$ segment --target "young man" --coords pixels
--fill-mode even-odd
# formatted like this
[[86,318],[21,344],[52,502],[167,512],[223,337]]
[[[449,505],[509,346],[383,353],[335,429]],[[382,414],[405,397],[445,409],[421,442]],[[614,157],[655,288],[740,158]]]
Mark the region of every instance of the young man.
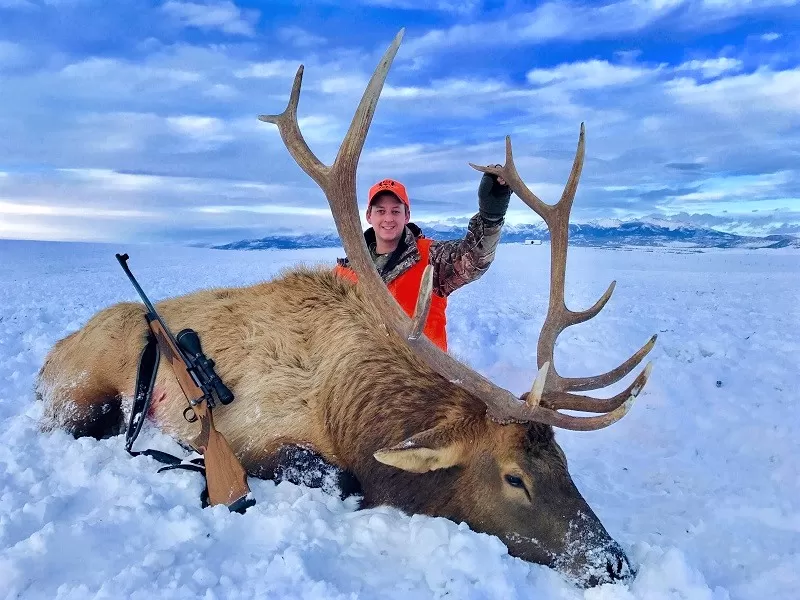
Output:
[[[459,240],[437,241],[426,238],[419,227],[410,221],[410,204],[406,188],[396,180],[384,179],[371,187],[368,194],[367,221],[372,226],[365,233],[365,239],[376,267],[393,296],[409,316],[413,315],[424,269],[428,263],[434,268],[432,302],[424,333],[435,344],[447,352],[446,315],[447,297],[458,288],[481,277],[492,263],[499,240],[511,193],[510,189],[501,178],[484,174],[478,188],[479,212],[470,219],[465,237]],[[336,273],[355,281],[357,277],[345,258],[337,260]]]

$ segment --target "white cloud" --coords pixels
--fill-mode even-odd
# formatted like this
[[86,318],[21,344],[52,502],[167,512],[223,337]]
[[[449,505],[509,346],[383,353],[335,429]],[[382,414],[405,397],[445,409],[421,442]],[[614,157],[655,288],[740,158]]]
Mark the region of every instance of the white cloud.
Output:
[[252,63],[243,68],[238,69],[234,72],[234,76],[238,78],[256,78],[261,79],[294,77],[300,63],[281,59],[265,62]]
[[297,47],[311,47],[323,45],[327,42],[325,37],[313,33],[303,28],[296,26],[279,28],[277,35],[279,40]]
[[368,80],[363,74],[357,73],[347,73],[323,78],[318,85],[318,89],[325,94],[361,94],[366,87]]
[[[168,234],[172,240],[185,239],[224,242],[261,236],[277,225],[288,226],[301,215],[304,224],[312,230],[330,229],[332,222],[324,199],[313,184],[291,185],[255,181],[124,173],[109,169],[66,169],[57,171],[12,174],[0,193],[0,237],[22,237],[28,239],[61,239],[117,241],[135,238],[143,242],[161,240]],[[309,199],[315,202],[316,209],[307,205]]]
[[358,0],[359,3],[365,5],[402,10],[423,11],[432,11],[463,14],[470,14],[477,10],[481,4],[481,0]]
[[775,41],[781,38],[782,36],[780,33],[772,32],[768,33],[766,33],[761,36],[762,41],[770,42]]
[[452,51],[457,48],[472,45],[485,48],[498,46],[540,44],[555,40],[587,40],[619,37],[624,34],[638,32],[666,18],[670,18],[675,26],[690,29],[702,28],[707,23],[714,22],[723,17],[731,18],[774,7],[786,7],[796,5],[798,0],[707,0],[699,2],[688,0],[625,0],[601,4],[555,0],[538,5],[534,10],[470,24],[458,24],[446,29],[431,30],[405,44],[405,54],[412,57],[438,51]]
[[[163,186],[169,185],[174,188],[179,187],[184,191],[189,191],[186,186],[186,182],[180,179],[149,175],[122,173],[108,169],[84,169],[59,169],[67,179],[84,182],[103,189],[111,189],[121,191],[142,191],[158,189]],[[191,180],[186,180],[191,184]]]
[[739,71],[743,68],[743,62],[738,59],[726,57],[718,57],[718,58],[699,60],[693,60],[685,62],[676,67],[676,71],[698,71],[702,74],[704,78],[710,79],[718,77],[724,73]]
[[528,81],[534,84],[550,84],[558,82],[568,89],[594,89],[627,84],[649,75],[653,74],[653,70],[632,66],[614,65],[604,60],[590,60],[580,62],[566,63],[547,69],[534,69],[528,72],[526,76]]
[[314,144],[331,144],[338,145],[343,140],[346,130],[344,122],[332,116],[323,114],[313,114],[298,119],[298,124],[307,142]]
[[205,206],[195,209],[197,212],[211,214],[247,213],[275,215],[274,214],[305,216],[312,216],[332,219],[330,209],[326,207],[322,208],[307,207],[276,204],[248,204],[246,205],[224,205],[220,206],[214,205]]
[[793,202],[786,198],[781,196],[781,191],[792,180],[792,174],[787,171],[755,175],[729,175],[722,177],[711,177],[700,182],[697,191],[677,194],[668,198],[674,202],[685,206],[684,210],[699,211],[714,210],[722,203],[734,203],[740,207],[746,206],[757,206],[763,209],[770,209],[790,206]]
[[[785,117],[796,126],[800,125],[800,115],[797,111],[797,100],[800,96],[800,67],[791,70],[777,71],[763,68],[753,73],[737,75],[701,84],[690,78],[681,78],[673,80],[666,85],[667,92],[681,104],[701,107],[712,112],[734,118],[761,113],[774,115],[772,119],[757,121],[760,128],[771,128],[786,123]],[[775,119],[781,112],[784,116],[779,123]]]
[[213,146],[218,143],[227,142],[232,140],[233,136],[225,130],[226,128],[223,121],[214,117],[193,115],[167,116],[166,122],[170,129],[178,133],[186,136],[205,147]]
[[78,62],[69,64],[62,68],[59,74],[64,79],[74,81],[83,86],[91,82],[91,87],[83,88],[87,93],[97,90],[106,93],[112,85],[134,92],[139,86],[146,87],[156,86],[162,91],[183,87],[198,83],[202,79],[202,75],[196,71],[172,68],[168,66],[160,66],[134,63],[122,60],[97,57],[93,57]]
[[448,29],[432,30],[406,44],[406,52],[414,57],[418,54],[473,44],[485,47],[502,45],[535,44],[560,39],[574,40],[599,38],[637,31],[666,15],[682,4],[684,0],[660,0],[656,1],[627,0],[620,2],[601,5],[591,4],[575,4],[558,1],[546,2],[532,11],[469,25],[456,25]]
[[230,85],[218,83],[217,84],[213,84],[205,90],[204,95],[208,97],[223,100],[230,100],[240,95],[237,89]]
[[[112,169],[78,168],[74,169],[59,169],[54,177],[59,184],[95,192],[103,192],[114,191],[135,196],[141,193],[149,195],[157,191],[162,197],[181,198],[181,204],[187,194],[195,194],[199,196],[191,200],[191,204],[194,209],[203,205],[199,197],[208,199],[223,197],[233,199],[270,197],[284,195],[299,189],[295,186],[282,184],[230,179],[220,179],[197,177],[182,177],[120,172]],[[34,196],[39,193],[37,186]]]
[[702,0],[701,5],[704,9],[720,12],[732,12],[736,13],[762,10],[774,7],[787,7],[797,5],[797,0]]
[[96,239],[88,229],[75,228],[73,223],[69,223],[62,220],[59,224],[49,224],[43,223],[39,220],[29,220],[26,216],[19,219],[7,218],[0,221],[0,238],[48,241],[54,240],[67,241],[85,241],[89,239]]
[[506,91],[509,87],[501,82],[489,79],[454,79],[436,80],[426,87],[418,86],[385,86],[382,97],[395,99],[446,98],[463,98],[487,94],[493,94]]
[[254,25],[258,20],[258,11],[248,10],[244,11],[230,1],[200,3],[169,0],[160,7],[168,15],[185,27],[193,27],[205,30],[219,30],[229,34],[249,36],[255,35]]
[[159,216],[158,212],[124,209],[114,209],[94,207],[89,207],[78,205],[65,205],[55,204],[51,202],[38,204],[22,203],[0,199],[0,214],[19,216],[53,216],[107,218],[154,218]]
[[[152,111],[152,106],[168,102],[176,104],[191,101],[193,105],[203,99],[227,101],[239,97],[238,78],[231,76],[234,72],[247,69],[247,60],[233,57],[227,47],[220,45],[200,46],[178,43],[166,46],[157,43],[143,50],[144,56],[134,56],[126,59],[101,56],[90,56],[55,68],[58,70],[44,69],[37,74],[30,74],[40,88],[52,87],[54,78],[58,81],[59,96],[66,97],[92,98],[99,104],[110,103],[116,105],[116,109],[137,107]],[[297,68],[294,63],[291,73]]]

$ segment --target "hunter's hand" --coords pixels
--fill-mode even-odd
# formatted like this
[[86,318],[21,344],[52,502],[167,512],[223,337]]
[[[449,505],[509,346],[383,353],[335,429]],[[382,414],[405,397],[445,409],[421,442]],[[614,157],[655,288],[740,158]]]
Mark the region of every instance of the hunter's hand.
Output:
[[[504,179],[498,176],[488,174],[484,174],[481,179],[478,190],[479,204],[479,210],[482,217],[488,221],[499,221],[504,218],[508,207],[511,193],[510,187],[506,183]],[[494,165],[498,167],[501,165]]]

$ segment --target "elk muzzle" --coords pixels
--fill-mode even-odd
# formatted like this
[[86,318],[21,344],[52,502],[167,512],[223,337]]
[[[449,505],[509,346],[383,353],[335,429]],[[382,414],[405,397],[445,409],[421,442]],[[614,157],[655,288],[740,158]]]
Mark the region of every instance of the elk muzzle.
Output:
[[[532,538],[514,533],[499,536],[505,541],[511,555],[526,561],[545,565],[556,570],[577,586],[588,588],[604,584],[632,579],[636,573],[623,549],[605,530],[601,523],[592,515],[582,515],[579,519],[580,523],[571,524],[567,533],[561,540],[552,540],[548,543],[537,538]],[[555,550],[554,546],[563,546]]]
[[586,587],[593,587],[607,583],[627,580],[635,577],[635,572],[621,546],[609,536],[601,524],[597,521],[598,529],[582,528],[579,535],[568,534],[564,552],[554,560],[552,566],[579,585]]

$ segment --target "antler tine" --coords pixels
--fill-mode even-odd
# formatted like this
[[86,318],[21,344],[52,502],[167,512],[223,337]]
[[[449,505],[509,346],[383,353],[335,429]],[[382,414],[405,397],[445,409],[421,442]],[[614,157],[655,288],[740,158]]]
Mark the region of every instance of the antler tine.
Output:
[[273,123],[278,126],[282,140],[292,156],[301,168],[321,187],[326,187],[330,168],[325,165],[316,157],[307,144],[299,128],[297,116],[297,110],[301,88],[304,66],[300,65],[296,74],[287,108],[281,113],[277,115],[259,115],[258,119],[263,122]]
[[[551,257],[550,292],[548,312],[540,333],[537,349],[537,362],[539,366],[550,361],[551,367],[550,377],[545,390],[551,389],[553,383],[559,376],[554,364],[554,350],[557,337],[569,324],[569,314],[565,302],[565,279],[569,231],[568,227],[570,211],[582,169],[585,153],[585,126],[581,123],[578,145],[569,178],[559,202],[551,207],[547,214],[543,217],[550,233]],[[601,299],[596,305],[598,313],[604,303]],[[611,294],[608,290],[606,300]]]
[[571,172],[560,199],[557,205],[568,217],[575,197],[581,174],[585,155],[585,124],[582,122],[580,126],[579,141]]
[[527,396],[526,402],[530,408],[535,408],[540,405],[548,371],[550,366],[550,362],[546,362],[539,370],[530,390]]
[[584,391],[598,389],[606,387],[615,383],[623,378],[634,369],[653,348],[657,339],[657,334],[654,334],[640,349],[624,362],[617,367],[605,373],[599,375],[587,377],[564,377],[558,376],[557,381],[558,386],[563,390],[578,391]]
[[[652,370],[652,361],[646,367],[628,388],[613,398],[603,401],[605,403],[601,408],[593,404],[598,399],[586,398],[587,403],[584,405],[575,400],[579,396],[571,394],[563,394],[571,399],[571,405],[558,407],[565,409],[583,410],[589,412],[604,412],[606,413],[595,417],[577,417],[560,413],[556,409],[540,407],[536,412],[536,420],[553,426],[571,430],[582,431],[597,430],[613,424],[627,414],[636,398],[646,383]],[[604,411],[609,408],[609,412]]]
[[546,399],[542,401],[542,405],[547,408],[582,411],[586,412],[603,413],[612,411],[619,407],[630,395],[637,396],[643,387],[652,369],[652,360],[626,389],[612,397],[607,399],[600,399],[567,392],[551,392]]
[[363,148],[382,89],[393,61],[398,51],[404,35],[405,29],[401,29],[398,33],[381,59],[370,80],[355,113],[349,129],[341,145],[334,164],[334,169],[341,169],[341,173],[337,172],[337,175],[351,175],[355,186],[355,176],[361,152]]
[[407,337],[409,341],[418,339],[422,334],[430,310],[432,299],[433,277],[433,269],[431,265],[427,265],[424,270],[420,285],[420,289],[415,307],[412,324]]
[[533,193],[522,180],[517,171],[513,158],[513,151],[510,136],[506,136],[506,161],[504,165],[500,167],[488,166],[484,167],[472,163],[468,163],[473,169],[485,173],[501,176],[506,182],[512,191],[547,222],[554,206],[544,202]]
[[[570,175],[562,195],[553,212],[551,221],[547,223],[551,236],[551,294],[548,314],[542,329],[537,350],[537,363],[552,362],[556,339],[565,328],[590,320],[603,309],[614,291],[616,282],[612,282],[606,291],[592,307],[583,311],[572,311],[565,306],[565,279],[569,229],[569,217],[579,181],[585,154],[585,125],[581,123],[578,147]],[[583,391],[605,387],[619,381],[634,369],[655,344],[656,336],[653,336],[641,349],[616,368],[597,376],[574,378],[563,378],[554,367],[546,386],[548,392]],[[618,395],[610,399],[597,401],[596,412],[606,410],[620,399]],[[562,395],[550,399],[554,407],[567,408]]]

